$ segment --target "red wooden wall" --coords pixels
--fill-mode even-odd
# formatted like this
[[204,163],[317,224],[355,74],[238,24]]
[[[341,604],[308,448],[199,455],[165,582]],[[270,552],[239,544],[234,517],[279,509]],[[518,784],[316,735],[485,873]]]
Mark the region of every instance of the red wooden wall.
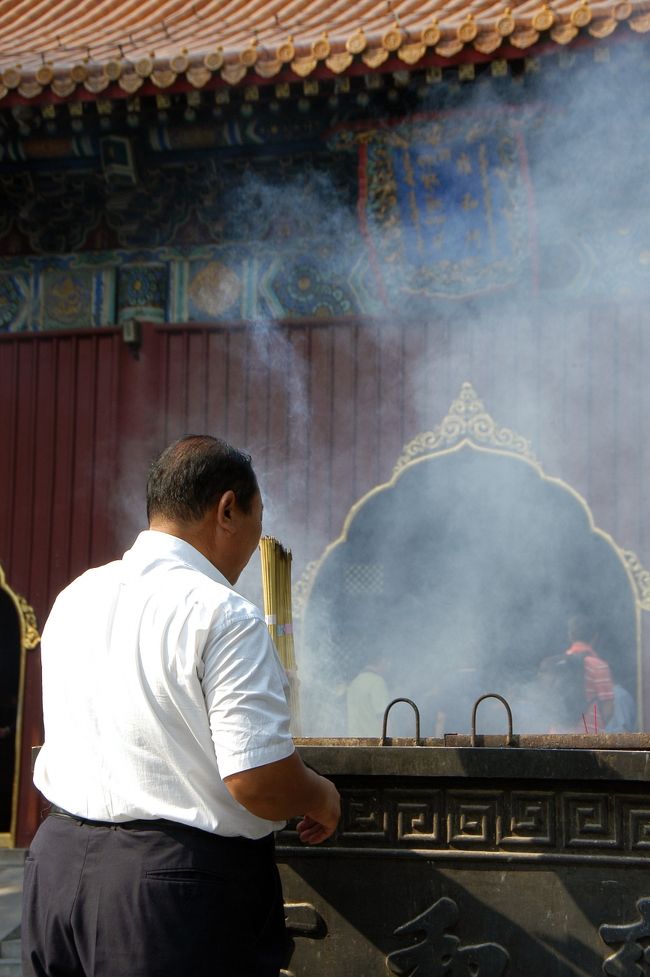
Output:
[[[428,323],[290,322],[267,327],[144,325],[142,347],[137,360],[117,330],[0,336],[0,394],[3,452],[0,473],[0,559],[11,587],[33,606],[41,627],[57,591],[85,568],[119,555],[144,524],[143,486],[149,461],[169,440],[186,433],[213,432],[252,452],[265,497],[265,531],[278,535],[294,551],[294,580],[339,532],[350,506],[373,485],[387,480],[405,442],[443,420],[463,381],[470,381],[493,419],[527,438],[546,473],[564,479],[587,500],[597,525],[650,567],[650,520],[645,502],[650,483],[650,450],[644,433],[649,404],[650,342],[647,313],[639,308],[548,310],[509,319],[479,317],[469,307],[450,319]],[[28,661],[22,783],[29,780],[29,747],[41,738],[38,654],[30,651]],[[20,816],[22,845],[39,820],[39,803],[34,791],[22,790]]]

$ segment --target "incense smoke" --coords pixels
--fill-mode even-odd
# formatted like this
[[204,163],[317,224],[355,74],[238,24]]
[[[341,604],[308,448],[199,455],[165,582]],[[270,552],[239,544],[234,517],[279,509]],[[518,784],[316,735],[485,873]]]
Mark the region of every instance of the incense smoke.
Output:
[[[409,126],[423,147],[416,165],[430,168],[429,193],[420,199],[430,223],[406,242],[401,260],[380,206],[362,218],[375,223],[375,236],[361,233],[356,196],[338,175],[315,169],[299,180],[245,177],[230,197],[224,220],[227,234],[245,232],[321,283],[324,297],[338,282],[344,298],[351,271],[368,321],[358,376],[370,375],[386,349],[426,325],[428,346],[408,361],[403,378],[384,380],[386,396],[405,399],[403,443],[441,422],[465,381],[472,382],[492,419],[526,438],[545,474],[563,479],[565,486],[553,486],[525,461],[489,458],[467,449],[445,466],[438,460],[400,502],[397,488],[385,491],[350,525],[350,538],[329,556],[316,580],[297,653],[303,685],[304,731],[311,735],[345,734],[344,688],[369,657],[391,661],[385,673],[391,694],[411,696],[423,707],[425,734],[468,730],[470,702],[482,692],[499,691],[512,701],[517,732],[545,730],[552,724],[537,687],[541,662],[567,648],[567,619],[577,611],[593,614],[600,649],[624,685],[636,693],[636,620],[628,579],[608,540],[591,534],[586,511],[571,489],[586,499],[597,524],[623,546],[636,546],[626,513],[635,503],[622,468],[626,450],[616,412],[623,396],[603,364],[625,353],[624,314],[617,334],[610,320],[645,293],[650,251],[646,170],[648,136],[636,122],[646,117],[650,86],[622,83],[643,71],[641,44],[613,43],[610,62],[595,64],[591,49],[539,59],[539,73],[424,86],[410,116],[393,129],[407,146]],[[304,348],[274,324],[272,310],[252,327],[249,352],[264,377],[260,394],[271,411],[281,397],[287,420],[280,440],[256,432],[243,447],[252,451],[265,498],[265,530],[294,551],[294,582],[341,532],[347,509],[330,502],[331,518],[304,511],[308,454],[321,451],[331,471],[346,472],[360,495],[391,478],[391,461],[374,460],[372,474],[353,472],[346,446],[312,440],[319,381],[308,339]],[[465,220],[482,193],[492,210],[485,234]],[[260,602],[259,566],[254,560],[238,586]],[[462,139],[477,150],[452,157],[463,165],[452,173],[444,149]],[[503,712],[484,709],[482,729],[505,729]],[[594,458],[618,458],[607,482]],[[643,386],[642,363],[630,363],[629,384]],[[297,510],[309,532],[296,540]],[[373,184],[381,202],[396,189]],[[595,410],[612,421],[594,430]],[[379,423],[371,417],[357,420],[361,431]],[[409,717],[397,721],[398,732],[409,732]],[[347,172],[357,173],[354,146]],[[324,304],[323,322],[338,315]],[[441,172],[450,182],[434,193]],[[406,167],[399,179],[414,180]]]

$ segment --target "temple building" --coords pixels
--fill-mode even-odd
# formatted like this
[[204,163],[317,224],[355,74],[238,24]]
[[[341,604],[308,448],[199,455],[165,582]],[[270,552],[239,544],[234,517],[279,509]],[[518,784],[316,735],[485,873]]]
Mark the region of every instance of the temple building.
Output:
[[[644,427],[650,405],[650,184],[647,178],[650,95],[650,4],[644,0],[519,0],[512,3],[391,0],[379,3],[165,1],[156,5],[70,0],[20,0],[0,7],[0,385],[3,463],[0,467],[0,846],[26,846],[39,822],[42,802],[31,785],[31,749],[42,741],[38,639],[57,591],[84,569],[119,556],[146,524],[143,494],[148,463],[169,440],[187,433],[213,432],[250,451],[265,496],[265,528],[293,551],[296,615],[305,625],[296,658],[304,676],[306,736],[339,735],[339,704],[318,715],[323,690],[308,679],[321,670],[334,691],[358,669],[357,652],[381,629],[404,662],[404,691],[413,697],[424,673],[430,686],[448,656],[479,672],[475,691],[509,692],[519,729],[532,721],[519,688],[505,688],[520,664],[524,688],[545,656],[564,650],[571,613],[591,614],[600,652],[636,703],[638,730],[650,722],[650,448]],[[253,564],[241,582],[246,593],[259,600],[259,567]],[[425,734],[440,734],[432,715]]]

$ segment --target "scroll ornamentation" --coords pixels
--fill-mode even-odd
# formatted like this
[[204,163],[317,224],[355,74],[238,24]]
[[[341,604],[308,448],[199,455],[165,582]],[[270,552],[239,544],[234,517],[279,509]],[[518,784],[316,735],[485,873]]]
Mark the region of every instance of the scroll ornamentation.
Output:
[[28,650],[32,650],[37,647],[40,642],[40,635],[38,630],[36,618],[34,610],[23,597],[16,594],[20,611],[22,615],[24,628],[23,637],[23,641],[24,647]]
[[307,564],[301,576],[292,587],[292,594],[293,616],[295,620],[300,620],[302,616],[313,581],[322,560],[318,559],[312,561]]
[[22,596],[15,593],[7,583],[5,573],[0,565],[0,590],[4,590],[12,600],[16,608],[16,611],[20,618],[21,639],[22,645],[25,649],[30,650],[36,648],[40,642],[40,636],[37,625],[35,613],[33,609]]
[[634,581],[637,592],[637,597],[639,604],[643,610],[650,610],[650,571],[645,569],[634,552],[629,550],[625,550],[620,552],[624,560],[626,566]]
[[497,425],[487,412],[470,383],[466,382],[462,386],[459,396],[452,404],[449,413],[433,431],[422,433],[406,445],[393,470],[393,476],[419,456],[432,454],[452,447],[463,441],[468,441],[481,446],[486,446],[509,452],[520,456],[531,462],[536,463],[529,441],[508,428]]

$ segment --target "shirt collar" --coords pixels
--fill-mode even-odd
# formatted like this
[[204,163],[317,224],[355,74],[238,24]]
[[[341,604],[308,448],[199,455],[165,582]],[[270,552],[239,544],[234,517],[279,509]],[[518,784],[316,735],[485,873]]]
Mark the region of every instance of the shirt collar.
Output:
[[209,577],[216,582],[231,589],[231,585],[220,571],[201,553],[194,547],[186,541],[168,533],[157,530],[146,530],[139,534],[129,552],[137,556],[144,556],[153,559],[171,559],[185,564]]

